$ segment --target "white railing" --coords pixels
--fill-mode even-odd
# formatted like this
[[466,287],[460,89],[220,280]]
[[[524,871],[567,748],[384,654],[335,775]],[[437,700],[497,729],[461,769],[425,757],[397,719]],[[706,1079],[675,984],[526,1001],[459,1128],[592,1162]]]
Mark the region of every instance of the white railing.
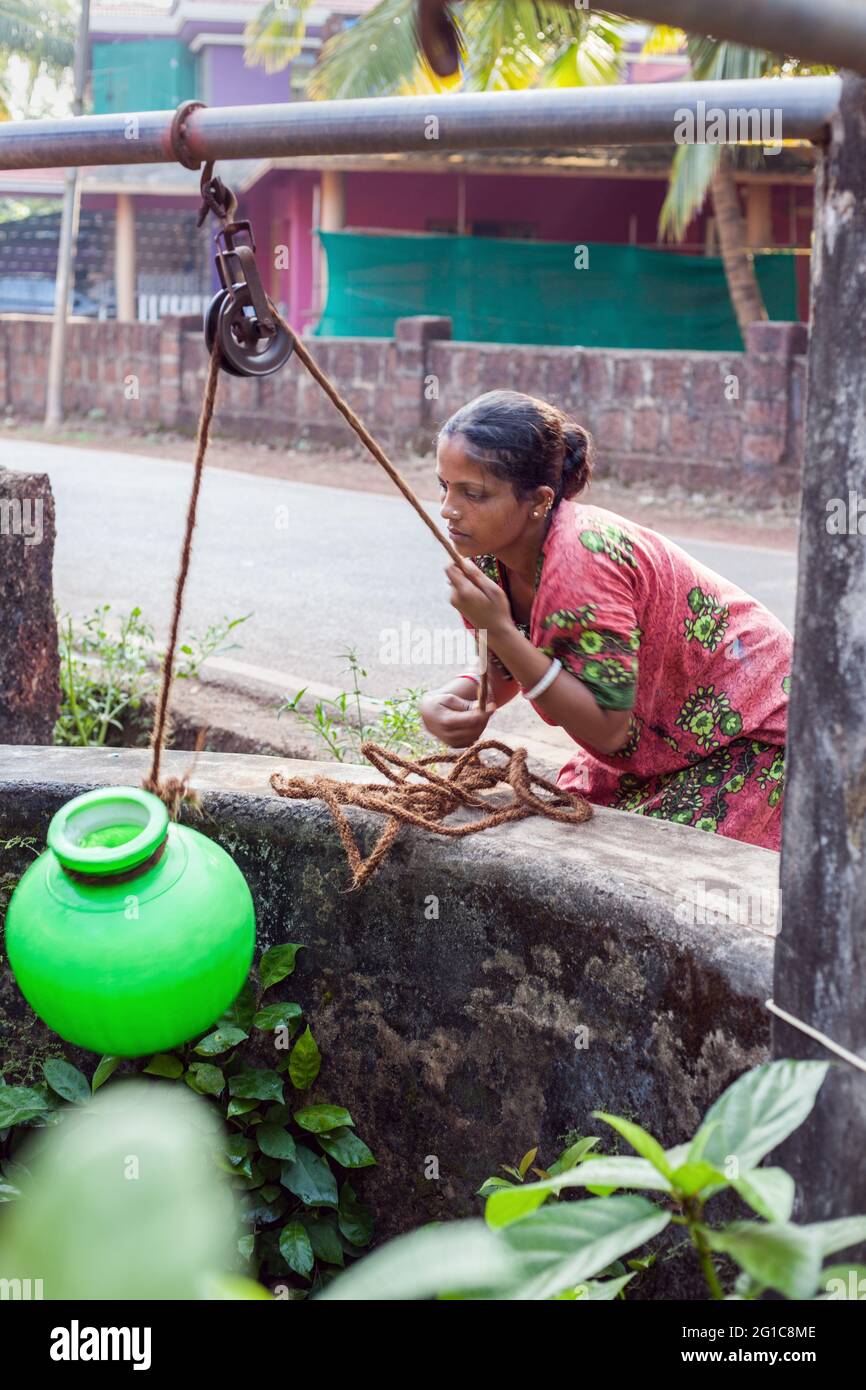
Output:
[[189,293],[139,293],[137,319],[141,322],[157,322],[167,315],[190,314],[202,314],[212,296]]

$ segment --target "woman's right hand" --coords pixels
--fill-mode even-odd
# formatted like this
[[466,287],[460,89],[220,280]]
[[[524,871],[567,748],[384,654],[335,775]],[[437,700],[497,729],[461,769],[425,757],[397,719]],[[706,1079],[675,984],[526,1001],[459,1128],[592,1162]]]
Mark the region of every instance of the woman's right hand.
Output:
[[461,749],[470,747],[483,733],[497,705],[490,700],[485,708],[480,709],[476,700],[463,698],[452,692],[439,690],[430,692],[422,698],[419,707],[421,718],[428,732],[450,748]]

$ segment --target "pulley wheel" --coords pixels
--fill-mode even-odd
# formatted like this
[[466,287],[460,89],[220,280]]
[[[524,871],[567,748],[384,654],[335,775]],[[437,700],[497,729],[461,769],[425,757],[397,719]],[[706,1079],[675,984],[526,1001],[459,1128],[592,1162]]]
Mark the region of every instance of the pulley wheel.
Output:
[[[203,326],[206,345],[208,354],[212,354],[218,323],[219,313],[225,301],[229,297],[227,289],[221,289],[213,297],[204,314]],[[244,375],[226,359],[225,352],[221,355],[220,368],[236,376]]]
[[[294,336],[278,323],[274,334],[269,337],[256,337],[254,330],[255,321],[252,306],[244,303],[241,297],[233,297],[226,292],[222,304],[215,311],[215,331],[219,336],[223,360],[226,369],[240,376],[263,377],[274,373],[284,365],[294,350]],[[275,313],[275,305],[268,299],[269,308]]]

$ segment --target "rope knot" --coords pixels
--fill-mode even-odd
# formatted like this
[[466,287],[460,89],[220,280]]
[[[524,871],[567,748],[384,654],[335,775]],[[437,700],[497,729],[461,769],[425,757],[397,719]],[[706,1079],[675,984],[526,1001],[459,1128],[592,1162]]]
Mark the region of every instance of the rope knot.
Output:
[[141,784],[143,789],[157,796],[167,807],[170,819],[174,822],[178,819],[182,806],[186,805],[198,812],[202,809],[199,793],[189,785],[189,772],[179,778],[171,777],[161,780],[156,780],[151,777],[145,778]]
[[[352,871],[351,891],[362,888],[394,845],[402,823],[449,837],[461,837],[536,814],[568,824],[580,824],[592,816],[592,806],[579,794],[565,790],[528,770],[526,749],[513,749],[496,740],[485,740],[459,753],[431,755],[412,761],[371,742],[362,743],[361,752],[393,784],[344,782],[316,773],[311,779],[274,773],[269,781],[276,794],[289,798],[323,800],[330,810]],[[364,860],[343,807],[350,804],[385,815],[387,821],[372,852]],[[480,792],[490,790],[503,781],[514,794],[507,804],[492,808]],[[479,809],[487,813],[469,822],[446,824],[447,817],[464,806]],[[486,748],[504,754],[506,766],[485,763],[479,756]],[[433,770],[437,764],[453,764],[447,778]],[[543,798],[532,791],[534,785],[549,794]]]

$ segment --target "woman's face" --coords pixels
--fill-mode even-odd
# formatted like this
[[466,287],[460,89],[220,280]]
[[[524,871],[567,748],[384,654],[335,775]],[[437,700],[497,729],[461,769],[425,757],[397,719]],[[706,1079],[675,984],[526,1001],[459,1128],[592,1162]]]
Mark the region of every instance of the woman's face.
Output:
[[535,503],[530,499],[518,501],[510,484],[495,477],[491,472],[469,458],[465,451],[465,438],[458,433],[440,438],[437,450],[437,476],[439,480],[441,504],[440,513],[447,525],[448,534],[458,553],[467,556],[506,551],[527,529]]

